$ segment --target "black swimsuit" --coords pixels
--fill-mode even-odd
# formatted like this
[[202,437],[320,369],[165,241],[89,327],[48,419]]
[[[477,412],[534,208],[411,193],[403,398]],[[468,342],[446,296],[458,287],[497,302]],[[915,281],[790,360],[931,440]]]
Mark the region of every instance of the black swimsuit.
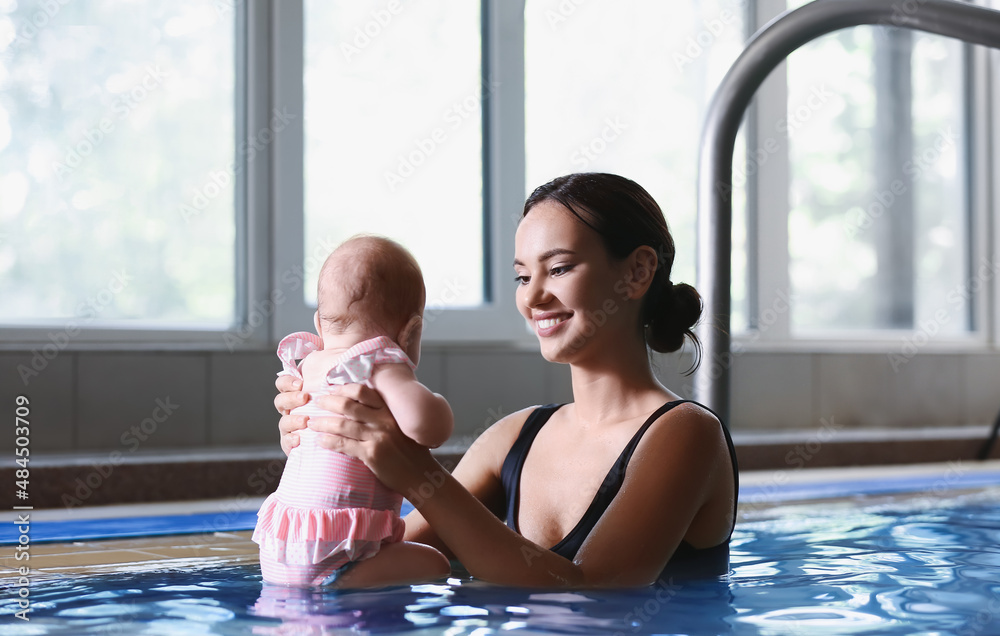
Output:
[[[558,543],[550,549],[568,559],[572,560],[587,537],[619,491],[624,481],[626,467],[643,434],[654,421],[673,408],[690,400],[680,400],[666,403],[651,415],[635,434],[613,465],[589,507],[575,527]],[[517,517],[519,502],[519,487],[522,468],[529,449],[538,432],[556,410],[563,405],[551,404],[536,409],[529,415],[503,463],[501,473],[507,504],[507,525],[518,532]],[[682,540],[660,576],[661,579],[672,577],[684,578],[720,576],[729,572],[729,537],[724,542],[714,547],[699,549]],[[723,424],[723,430],[730,454],[733,470],[734,486],[738,491],[738,469],[734,446],[729,432]],[[735,504],[734,500],[734,525],[735,521]]]

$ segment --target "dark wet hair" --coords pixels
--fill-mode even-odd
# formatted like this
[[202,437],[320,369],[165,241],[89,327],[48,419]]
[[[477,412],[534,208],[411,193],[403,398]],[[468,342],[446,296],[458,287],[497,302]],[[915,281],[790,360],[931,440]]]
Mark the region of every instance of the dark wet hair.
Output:
[[535,189],[525,202],[522,218],[536,205],[547,200],[555,201],[564,206],[582,222],[599,234],[610,255],[619,260],[628,256],[638,247],[645,245],[654,249],[657,256],[657,268],[650,286],[643,300],[641,315],[647,345],[654,351],[665,353],[679,350],[687,336],[695,347],[695,368],[700,358],[702,345],[692,330],[702,314],[702,300],[695,288],[687,284],[673,284],[670,279],[675,252],[673,240],[661,209],[648,192],[632,180],[609,173],[576,173],[559,177]]

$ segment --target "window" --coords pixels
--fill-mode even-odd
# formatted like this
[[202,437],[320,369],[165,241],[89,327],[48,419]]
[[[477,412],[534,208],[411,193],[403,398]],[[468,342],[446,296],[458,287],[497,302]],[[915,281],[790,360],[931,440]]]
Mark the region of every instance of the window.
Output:
[[[847,342],[900,339],[916,331],[929,332],[940,341],[970,338],[977,327],[980,290],[970,288],[976,220],[968,187],[969,91],[965,81],[969,56],[963,42],[904,29],[865,26],[833,32],[801,47],[773,74],[786,94],[780,102],[766,97],[756,119],[758,136],[772,135],[781,140],[783,150],[768,170],[771,187],[760,186],[754,211],[759,232],[751,244],[768,258],[756,282],[757,324],[752,323],[751,339],[778,342],[817,340]],[[765,315],[774,319],[760,324]]]
[[[379,233],[398,240],[414,253],[426,278],[428,304],[433,307],[474,307],[489,299],[485,276],[482,122],[482,103],[491,91],[489,79],[481,76],[480,4],[466,0],[439,1],[431,3],[310,1],[305,3],[304,40],[305,258],[328,253],[332,246],[357,233]],[[304,288],[308,304],[315,305],[318,267],[310,267]]]
[[[150,340],[219,346],[220,334],[239,335],[225,346],[250,346],[311,325],[319,265],[334,246],[357,232],[383,233],[409,246],[421,264],[428,284],[428,342],[530,341],[514,307],[510,263],[516,224],[526,193],[555,176],[576,171],[610,171],[631,177],[649,190],[664,210],[678,247],[673,280],[695,283],[696,160],[705,111],[720,79],[741,50],[747,35],[784,2],[619,0],[443,0],[439,2],[288,0],[271,3],[187,0],[20,3],[0,1],[0,324],[8,341],[42,337],[50,326],[74,322],[108,334],[102,342]],[[965,84],[973,57],[962,43],[913,32],[861,26],[829,35],[800,49],[767,80],[748,117],[734,169],[733,329],[772,345],[823,339],[849,343],[912,332],[935,320],[937,333],[956,339],[981,338],[986,282],[973,289],[981,259],[997,237],[986,237],[965,157],[986,152],[967,132],[990,116]]]
[[[525,84],[527,186],[529,190],[563,173],[589,171],[613,172],[631,178],[648,190],[664,211],[678,250],[672,274],[673,281],[695,284],[695,245],[697,156],[703,117],[716,86],[742,49],[746,28],[744,3],[723,0],[671,2],[639,0],[577,4],[548,0],[527,0],[525,11]],[[733,307],[742,315],[745,311],[745,241],[743,179],[736,178],[734,204]]]
[[512,251],[513,228],[504,216],[521,196],[523,177],[516,176],[524,155],[508,122],[523,104],[519,88],[522,55],[500,36],[521,27],[516,3],[453,1],[420,5],[384,0],[364,3],[288,2],[274,5],[274,102],[303,122],[286,133],[275,148],[273,261],[271,279],[275,283],[271,337],[309,327],[315,307],[315,281],[324,258],[336,245],[357,232],[370,232],[394,237],[410,249],[422,267],[427,285],[424,342],[517,341],[527,336],[513,302],[513,283],[507,284],[509,264],[499,265]]
[[945,315],[940,332],[960,335],[971,327],[968,302],[947,298],[967,278],[969,214],[965,189],[964,44],[947,38],[887,27],[860,27],[825,36],[792,55],[788,64],[789,105],[788,114],[791,208],[789,212],[789,270],[794,301],[791,322],[793,335],[840,331],[909,330]]
[[69,324],[73,330],[96,326],[227,326],[235,320],[234,105],[234,13],[226,6],[194,1],[1,3],[0,8],[0,233],[0,323],[10,325]]

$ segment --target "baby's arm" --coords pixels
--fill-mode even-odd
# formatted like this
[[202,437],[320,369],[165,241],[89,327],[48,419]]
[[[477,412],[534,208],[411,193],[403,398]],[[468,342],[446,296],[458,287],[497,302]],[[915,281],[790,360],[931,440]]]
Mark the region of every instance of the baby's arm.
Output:
[[383,364],[376,367],[371,379],[372,385],[381,395],[403,433],[423,446],[435,448],[444,443],[452,433],[454,421],[451,409],[444,397],[431,391],[417,380],[412,370],[405,364]]

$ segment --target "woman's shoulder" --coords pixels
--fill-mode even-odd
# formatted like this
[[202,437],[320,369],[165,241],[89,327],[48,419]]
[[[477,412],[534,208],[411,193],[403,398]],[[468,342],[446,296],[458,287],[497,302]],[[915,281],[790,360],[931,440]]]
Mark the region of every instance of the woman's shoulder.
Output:
[[696,401],[687,399],[678,399],[665,402],[664,407],[670,407],[657,419],[665,421],[677,421],[695,424],[710,424],[721,425],[721,421],[716,414],[707,407]]
[[698,456],[710,456],[726,448],[726,440],[722,422],[709,408],[697,402],[688,400],[676,400],[665,403],[659,415],[650,424],[649,429],[642,439],[643,444],[660,448],[683,446]]
[[474,439],[466,454],[475,456],[497,467],[501,465],[531,414],[541,406],[535,405],[514,412],[486,422],[481,430],[474,433]]
[[492,445],[504,445],[509,448],[519,434],[525,423],[531,415],[540,406],[536,405],[527,407],[506,415],[502,415],[497,419],[485,423],[482,431],[477,438],[477,442],[481,440]]

